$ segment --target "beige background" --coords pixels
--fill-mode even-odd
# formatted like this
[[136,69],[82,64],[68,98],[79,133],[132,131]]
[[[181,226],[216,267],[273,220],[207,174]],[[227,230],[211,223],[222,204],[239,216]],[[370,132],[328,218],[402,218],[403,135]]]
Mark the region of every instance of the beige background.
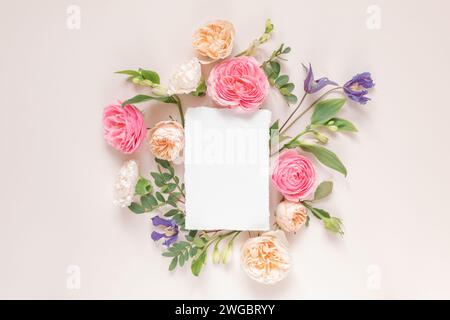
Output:
[[[143,0],[111,1],[1,0],[0,21],[0,90],[1,94],[0,143],[2,152],[0,171],[0,298],[201,298],[450,298],[449,212],[448,205],[450,148],[448,137],[450,107],[447,101],[450,47],[448,41],[450,5],[448,1],[229,1],[155,1]],[[112,186],[115,174],[124,158],[103,143],[101,126],[102,108],[115,100],[131,97],[139,90],[112,72],[120,69],[143,67],[158,69],[164,81],[175,65],[191,57],[190,37],[195,28],[213,18],[232,20],[237,30],[236,47],[242,49],[259,34],[267,17],[271,17],[275,25],[274,39],[263,48],[262,57],[283,41],[293,49],[285,68],[298,85],[297,94],[302,92],[300,62],[312,62],[317,76],[326,75],[342,83],[359,71],[371,71],[377,85],[372,94],[373,102],[366,107],[347,105],[342,114],[356,123],[360,130],[356,136],[336,135],[329,144],[340,156],[350,172],[346,179],[324,168],[319,169],[322,178],[335,179],[335,193],[321,206],[345,220],[346,234],[343,239],[328,234],[317,221],[290,240],[294,266],[289,279],[274,286],[265,287],[251,281],[240,269],[236,249],[233,261],[225,267],[208,265],[201,277],[195,280],[187,269],[167,272],[168,261],[160,256],[160,249],[151,241],[149,216],[137,216],[112,206]],[[176,114],[175,106],[151,103],[143,105],[149,125]],[[66,9],[71,3],[81,7],[81,30],[68,30]],[[367,7],[374,4],[381,8],[381,30],[371,30],[366,27]],[[81,271],[81,289],[72,291],[66,288],[68,265],[78,265]],[[283,119],[290,111],[274,91],[265,105]],[[138,157],[143,172],[149,172],[153,157],[143,148]],[[185,105],[202,104],[204,99],[184,99]],[[279,195],[272,191],[271,206],[275,205]]]

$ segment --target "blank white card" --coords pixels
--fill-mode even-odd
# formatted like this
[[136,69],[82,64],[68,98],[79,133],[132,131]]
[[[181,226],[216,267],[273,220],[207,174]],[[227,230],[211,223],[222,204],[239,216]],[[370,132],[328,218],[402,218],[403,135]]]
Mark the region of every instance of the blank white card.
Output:
[[185,149],[186,229],[195,230],[213,230],[217,229],[234,230],[269,230],[269,129],[271,117],[271,112],[267,110],[261,110],[251,113],[244,113],[228,109],[218,109],[206,107],[189,108],[186,114],[185,129]]

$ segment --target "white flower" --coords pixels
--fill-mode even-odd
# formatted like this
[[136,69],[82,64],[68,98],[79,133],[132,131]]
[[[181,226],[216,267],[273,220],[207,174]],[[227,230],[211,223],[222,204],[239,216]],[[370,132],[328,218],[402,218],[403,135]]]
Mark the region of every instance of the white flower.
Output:
[[124,163],[120,169],[118,173],[114,187],[115,191],[115,198],[113,202],[115,206],[116,205],[120,207],[128,207],[131,203],[133,199],[135,192],[135,186],[139,177],[138,168],[137,164],[133,159]]
[[201,80],[201,64],[197,58],[190,59],[190,61],[179,66],[169,79],[168,92],[169,95],[178,94],[188,94],[196,90]]
[[278,204],[276,211],[276,221],[279,227],[283,230],[287,232],[297,232],[306,221],[307,217],[307,211],[305,206],[297,202],[283,201]]
[[243,269],[250,278],[264,284],[273,284],[285,278],[291,267],[290,260],[290,256],[287,247],[287,241],[284,232],[280,230],[267,232],[258,237],[248,239],[243,245],[241,251],[241,265]]

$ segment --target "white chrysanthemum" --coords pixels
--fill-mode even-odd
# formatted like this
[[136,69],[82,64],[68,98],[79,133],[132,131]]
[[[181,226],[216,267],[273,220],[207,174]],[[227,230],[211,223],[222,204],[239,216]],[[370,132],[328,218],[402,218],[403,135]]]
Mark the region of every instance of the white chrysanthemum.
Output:
[[190,61],[179,66],[169,79],[168,92],[169,95],[178,94],[188,94],[196,90],[201,80],[201,64],[197,58],[190,59]]
[[133,199],[135,192],[135,186],[139,177],[138,167],[136,162],[133,160],[129,160],[123,164],[118,173],[114,187],[115,191],[115,196],[113,203],[120,207],[128,207],[131,203]]
[[258,282],[265,284],[273,284],[285,278],[291,267],[290,258],[287,246],[287,241],[284,232],[280,230],[267,232],[258,237],[248,239],[243,245],[241,249],[241,265],[243,269],[249,277]]

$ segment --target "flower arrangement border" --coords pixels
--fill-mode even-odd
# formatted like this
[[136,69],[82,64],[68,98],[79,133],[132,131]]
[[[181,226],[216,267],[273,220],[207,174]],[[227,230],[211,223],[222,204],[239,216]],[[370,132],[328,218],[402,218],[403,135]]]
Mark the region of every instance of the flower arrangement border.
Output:
[[[158,72],[144,69],[118,71],[136,85],[148,88],[151,94],[139,94],[118,104],[105,107],[103,116],[104,134],[106,142],[124,154],[132,154],[140,149],[146,137],[158,169],[150,174],[148,178],[140,175],[137,163],[133,160],[127,161],[120,170],[115,183],[115,205],[126,207],[135,214],[156,213],[151,219],[154,227],[150,237],[155,241],[161,241],[166,248],[162,255],[170,259],[169,270],[182,267],[189,262],[192,274],[198,277],[210,254],[214,264],[227,263],[230,259],[235,240],[243,232],[220,230],[186,230],[184,206],[185,196],[185,185],[176,174],[173,163],[179,159],[184,145],[184,118],[181,95],[187,94],[199,97],[208,94],[218,107],[237,109],[247,112],[258,110],[263,104],[271,88],[278,92],[289,107],[296,105],[285,121],[276,120],[269,129],[271,156],[278,156],[272,172],[272,182],[285,199],[278,204],[275,214],[275,230],[249,237],[241,247],[241,264],[244,270],[252,279],[265,284],[275,283],[285,278],[290,268],[290,257],[285,233],[296,233],[304,226],[308,227],[311,215],[320,220],[329,232],[344,235],[342,219],[333,216],[324,209],[317,207],[316,203],[330,195],[333,189],[333,181],[316,182],[316,168],[308,157],[313,156],[323,165],[346,176],[347,169],[334,152],[325,147],[329,139],[327,132],[356,133],[357,127],[348,120],[337,116],[348,100],[364,106],[369,100],[368,89],[375,87],[370,72],[359,73],[342,85],[325,77],[315,79],[311,65],[302,65],[306,75],[303,84],[304,93],[300,99],[293,93],[295,87],[288,75],[281,73],[283,63],[292,49],[282,43],[261,64],[253,57],[256,51],[271,38],[274,26],[268,18],[262,35],[250,43],[248,48],[232,57],[235,28],[230,22],[222,20],[213,21],[199,28],[194,34],[193,43],[196,57],[177,68],[170,78],[167,86],[163,86]],[[175,105],[179,114],[179,122],[173,119],[159,122],[152,128],[147,128],[141,111],[133,105],[152,100]],[[286,134],[298,120],[306,115],[312,109],[309,125],[295,135]],[[201,64],[216,63],[206,81],[202,74]],[[312,103],[304,107],[306,97],[312,95],[316,97]]]

